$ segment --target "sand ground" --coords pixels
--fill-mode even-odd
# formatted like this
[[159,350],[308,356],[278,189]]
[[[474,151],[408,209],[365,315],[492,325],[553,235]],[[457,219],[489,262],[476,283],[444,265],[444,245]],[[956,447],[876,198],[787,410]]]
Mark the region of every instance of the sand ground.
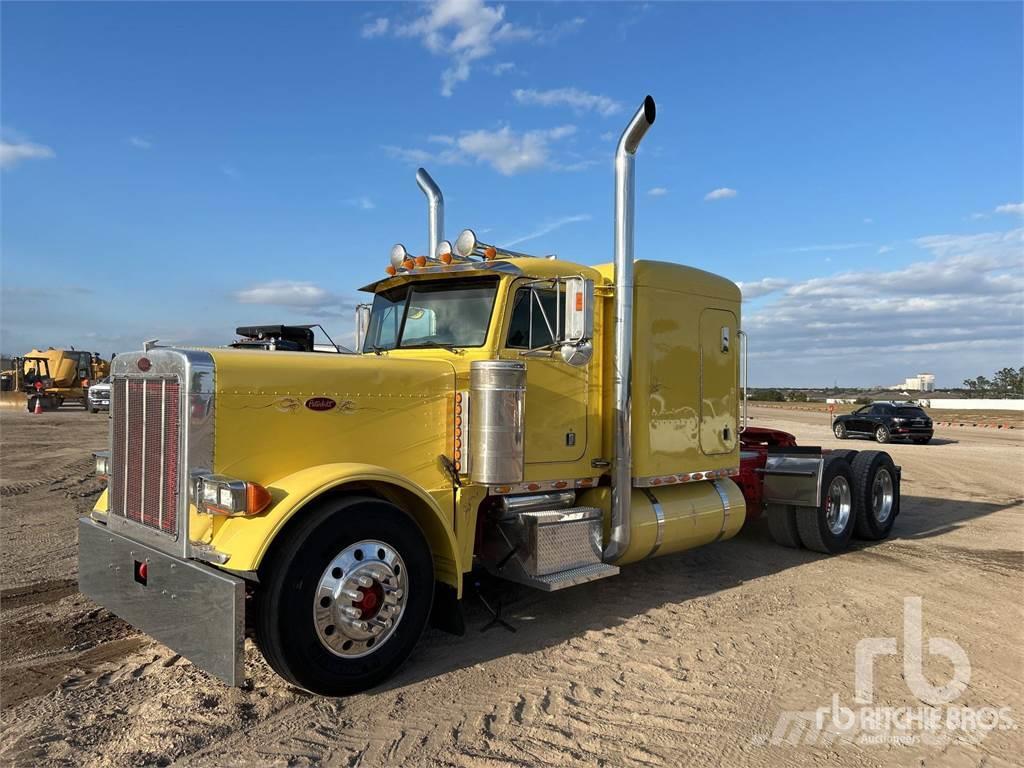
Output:
[[[1024,750],[1024,431],[940,427],[933,445],[892,445],[888,449],[903,470],[903,506],[891,539],[831,557],[775,546],[762,523],[750,524],[732,541],[628,567],[620,576],[551,595],[509,588],[505,613],[518,631],[480,630],[489,616],[471,594],[466,603],[468,632],[460,639],[430,629],[401,673],[382,688],[343,701],[319,698],[294,690],[273,675],[251,643],[247,647],[249,681],[243,689],[229,689],[77,593],[76,516],[90,508],[100,488],[91,473],[90,451],[105,445],[107,417],[69,411],[38,416],[5,411],[0,418],[0,533],[3,537],[0,564],[0,763],[16,765],[254,765],[651,766],[704,765],[1017,765]],[[922,597],[925,676],[939,686],[953,671],[944,657],[929,654],[927,638],[944,637],[962,646],[970,661],[970,684],[953,706],[1003,708],[1017,728],[989,732],[982,740],[902,745],[853,744],[786,732],[794,743],[771,738],[782,713],[829,707],[834,697],[853,707],[855,646],[864,637],[896,637],[903,648],[903,598]],[[788,429],[804,444],[868,449],[870,442],[835,442],[824,414],[753,408],[754,424]],[[921,707],[903,677],[901,655],[879,657],[874,672],[874,706]]]

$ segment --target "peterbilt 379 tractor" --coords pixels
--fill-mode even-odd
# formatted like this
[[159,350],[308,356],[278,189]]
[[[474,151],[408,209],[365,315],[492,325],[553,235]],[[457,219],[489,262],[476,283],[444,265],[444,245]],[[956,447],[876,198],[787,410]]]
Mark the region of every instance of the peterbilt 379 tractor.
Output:
[[109,483],[91,514],[80,519],[80,582],[82,592],[231,685],[245,681],[243,643],[250,634],[273,669],[298,687],[337,696],[369,688],[388,677],[410,653],[428,622],[452,632],[462,631],[461,598],[475,568],[538,590],[558,590],[617,575],[624,565],[732,538],[748,520],[764,513],[778,543],[835,554],[855,536],[873,540],[887,536],[899,511],[899,471],[887,454],[801,447],[786,433],[746,425],[746,354],[739,287],[725,278],[673,263],[633,260],[634,154],[655,118],[655,102],[648,96],[621,135],[615,156],[614,263],[589,266],[552,257],[538,258],[482,243],[467,229],[452,244],[445,240],[441,190],[422,168],[416,178],[428,201],[428,249],[415,258],[397,244],[382,279],[363,288],[373,299],[358,310],[358,355],[237,348],[175,348],[151,344],[113,360],[109,451],[97,454],[97,470]]

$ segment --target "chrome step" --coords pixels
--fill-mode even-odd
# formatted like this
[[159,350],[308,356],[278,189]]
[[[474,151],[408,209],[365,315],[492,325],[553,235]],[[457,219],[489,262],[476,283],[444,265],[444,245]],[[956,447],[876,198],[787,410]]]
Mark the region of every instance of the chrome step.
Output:
[[602,511],[593,507],[574,507],[568,508],[531,510],[489,519],[486,524],[479,561],[493,574],[501,578],[545,591],[554,591],[617,574],[620,568],[602,562]]
[[520,571],[506,570],[499,574],[504,579],[549,592],[555,591],[616,575],[621,571],[618,566],[602,563],[596,563],[542,576],[532,577]]

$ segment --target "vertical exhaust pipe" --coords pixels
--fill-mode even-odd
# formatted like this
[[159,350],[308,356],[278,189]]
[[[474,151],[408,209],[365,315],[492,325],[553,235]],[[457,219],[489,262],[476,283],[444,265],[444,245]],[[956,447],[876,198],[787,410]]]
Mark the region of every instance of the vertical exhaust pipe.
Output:
[[432,260],[437,258],[438,247],[444,236],[444,203],[442,194],[440,189],[428,172],[422,168],[418,168],[415,181],[426,197],[428,202],[428,243],[427,256]]
[[614,562],[624,554],[630,542],[632,477],[631,444],[631,397],[634,275],[634,156],[640,142],[655,120],[656,110],[654,99],[648,95],[632,118],[619,139],[615,160],[614,263],[615,303],[615,337],[613,359],[614,412],[613,419],[613,456],[611,480],[611,532],[603,557],[606,562]]

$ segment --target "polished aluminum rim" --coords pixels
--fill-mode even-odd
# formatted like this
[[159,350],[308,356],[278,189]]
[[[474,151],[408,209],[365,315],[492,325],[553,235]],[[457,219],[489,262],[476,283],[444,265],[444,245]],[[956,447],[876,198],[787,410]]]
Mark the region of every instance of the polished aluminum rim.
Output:
[[346,547],[327,566],[320,578],[313,602],[314,622],[319,639],[328,650],[339,656],[350,658],[365,656],[375,651],[390,639],[404,614],[407,590],[407,570],[398,552],[386,543],[374,540],[363,540]]
[[845,427],[841,423],[835,425],[834,429],[834,433],[837,437],[841,437],[845,430]]
[[887,469],[881,468],[875,475],[872,486],[872,508],[875,519],[880,523],[885,523],[892,512],[894,501],[894,488],[892,478]]
[[876,432],[876,438],[880,441],[884,439],[887,434],[887,431],[885,427],[879,426]]
[[826,500],[825,514],[827,526],[832,534],[841,534],[845,529],[849,521],[852,507],[850,486],[845,477],[837,476],[830,483]]

